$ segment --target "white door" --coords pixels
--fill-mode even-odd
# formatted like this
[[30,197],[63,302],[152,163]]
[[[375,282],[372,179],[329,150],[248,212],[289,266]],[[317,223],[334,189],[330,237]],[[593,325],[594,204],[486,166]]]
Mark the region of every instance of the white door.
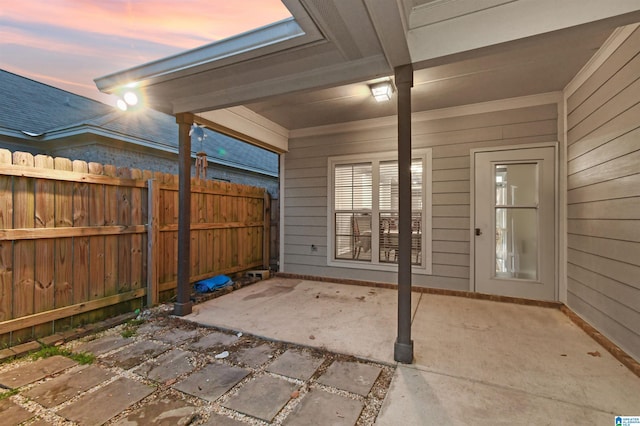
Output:
[[475,152],[474,156],[475,176],[475,288],[476,292],[540,300],[556,300],[555,257],[555,182],[554,147]]

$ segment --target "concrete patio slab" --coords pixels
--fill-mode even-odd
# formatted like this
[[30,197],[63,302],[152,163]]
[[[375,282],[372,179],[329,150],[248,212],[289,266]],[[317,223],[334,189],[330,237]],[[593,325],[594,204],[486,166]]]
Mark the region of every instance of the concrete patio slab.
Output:
[[510,389],[500,386],[482,383],[464,378],[453,377],[402,366],[398,366],[387,397],[376,421],[377,426],[395,426],[400,424],[404,426],[477,425],[493,426],[499,424],[541,425],[546,424],[569,425],[614,425],[614,414],[594,409],[585,405],[578,405],[540,396],[524,391]]
[[275,352],[273,348],[267,344],[263,344],[255,347],[243,348],[233,355],[236,362],[255,368],[264,364],[272,358]]
[[76,365],[76,362],[68,358],[57,355],[48,358],[40,359],[32,363],[26,364],[19,368],[4,372],[0,374],[0,386],[10,389],[15,389],[42,379],[48,376],[59,372]]
[[131,345],[124,350],[119,351],[104,358],[103,362],[110,366],[116,366],[127,370],[139,365],[147,359],[151,357],[154,357],[164,352],[171,347],[167,344],[148,341],[142,341]]
[[90,366],[80,366],[73,368],[59,376],[43,383],[37,385],[25,392],[24,395],[30,398],[34,401],[45,407],[53,407],[69,400],[79,394],[113,377],[114,373],[97,366],[92,365]]
[[191,424],[196,420],[197,412],[197,408],[181,400],[170,397],[164,397],[150,402],[126,417],[114,423],[115,425],[128,426],[156,425],[163,426],[183,426]]
[[26,421],[34,417],[34,414],[23,408],[17,405],[8,399],[3,399],[5,400],[0,400],[0,412],[2,419],[3,424],[12,425],[16,425]]
[[560,310],[446,296],[424,295],[413,323],[415,351],[415,367],[427,371],[525,392],[542,397],[613,413],[635,412],[640,405],[640,380],[574,324]]
[[133,342],[133,340],[129,338],[124,338],[120,336],[106,336],[97,339],[79,344],[74,350],[74,351],[82,353],[83,352],[91,353],[97,356],[99,356],[129,344]]
[[319,383],[363,396],[367,396],[376,380],[382,370],[378,367],[362,363],[350,362],[334,361],[318,379]]
[[214,331],[209,333],[190,345],[189,348],[194,350],[208,352],[227,348],[240,341],[236,335]]
[[250,373],[249,370],[238,367],[214,363],[216,364],[210,364],[173,386],[174,390],[175,389],[211,402],[215,401],[221,396],[228,391]]
[[60,410],[58,414],[69,420],[76,422],[81,425],[96,425],[104,423],[132,405],[136,403],[152,393],[155,390],[151,387],[130,379],[124,378],[120,378],[94,392],[83,395],[76,401]]
[[271,422],[278,413],[287,403],[290,400],[292,392],[298,387],[293,383],[270,376],[259,376],[239,389],[237,394],[230,397],[228,401],[221,404],[226,407],[251,416],[258,418],[267,422]]
[[[193,306],[193,313],[183,318],[201,324],[241,331],[272,339],[326,349],[378,361],[393,363],[393,342],[396,336],[397,294],[394,290],[278,278],[259,282],[215,299]],[[412,299],[412,309],[415,313],[418,297]]]
[[165,382],[169,380],[174,379],[182,375],[192,371],[196,368],[189,359],[194,354],[180,349],[173,349],[148,362],[133,370],[137,374],[141,376],[157,382]]
[[[344,426],[351,426],[355,425],[364,407],[362,402],[355,400],[336,394],[329,393],[318,389],[312,389],[292,411],[283,423],[283,425],[294,426],[312,426],[321,425]],[[403,423],[399,422],[394,425],[402,424]]]
[[285,376],[302,380],[307,380],[312,377],[315,372],[323,362],[325,358],[317,358],[308,353],[296,351],[290,349],[282,354],[271,364],[267,367],[267,371]]

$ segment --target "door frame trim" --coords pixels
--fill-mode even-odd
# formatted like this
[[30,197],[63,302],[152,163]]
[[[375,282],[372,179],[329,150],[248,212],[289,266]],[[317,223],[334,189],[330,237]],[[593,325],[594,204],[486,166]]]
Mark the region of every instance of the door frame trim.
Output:
[[552,141],[548,142],[527,144],[477,148],[470,150],[470,225],[469,236],[470,240],[469,275],[469,292],[476,293],[475,270],[475,204],[475,154],[478,153],[528,149],[543,148],[554,147],[554,237],[554,242],[555,252],[553,269],[554,271],[554,293],[556,301],[560,300],[559,287],[559,250],[560,238],[559,231],[560,219],[559,214],[560,210],[559,201],[559,145],[559,141]]

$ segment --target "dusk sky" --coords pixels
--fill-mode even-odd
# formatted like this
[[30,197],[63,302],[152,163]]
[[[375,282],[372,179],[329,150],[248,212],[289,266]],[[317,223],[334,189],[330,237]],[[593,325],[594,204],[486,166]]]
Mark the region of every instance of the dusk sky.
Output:
[[95,78],[197,47],[289,17],[289,12],[280,0],[23,0],[0,0],[0,68],[72,92],[112,104],[115,99],[99,92],[93,82]]

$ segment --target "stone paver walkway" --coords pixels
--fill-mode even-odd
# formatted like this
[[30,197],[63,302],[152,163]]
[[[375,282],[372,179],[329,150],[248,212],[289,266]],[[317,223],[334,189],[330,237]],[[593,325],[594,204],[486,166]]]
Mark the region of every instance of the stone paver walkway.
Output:
[[[166,315],[167,308],[155,309],[143,324],[118,326],[99,334],[63,345],[64,349],[76,353],[89,353],[96,356],[92,365],[81,365],[67,357],[58,355],[34,361],[24,357],[0,367],[0,396],[2,425],[148,425],[300,425],[330,424],[335,425],[373,425],[387,391],[395,368],[329,352],[201,327]],[[135,335],[125,338],[120,333],[137,327]]]

